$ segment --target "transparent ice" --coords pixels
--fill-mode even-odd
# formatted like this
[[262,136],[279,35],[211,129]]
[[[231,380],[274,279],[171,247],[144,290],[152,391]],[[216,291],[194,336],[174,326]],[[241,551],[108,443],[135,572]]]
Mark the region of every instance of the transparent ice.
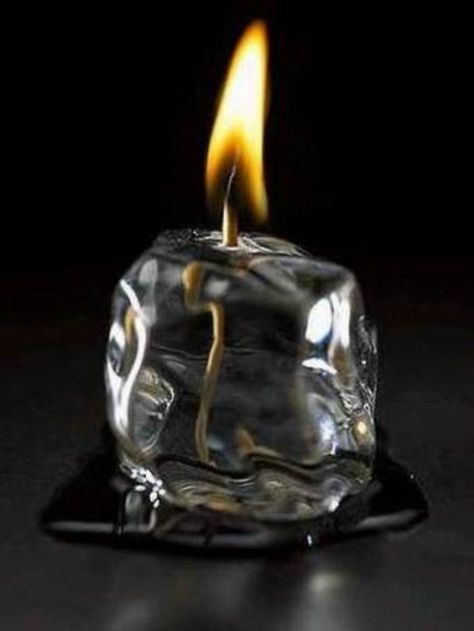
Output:
[[344,497],[361,491],[370,481],[375,442],[373,416],[376,372],[375,334],[367,322],[358,285],[351,272],[337,265],[313,257],[288,242],[257,234],[240,234],[238,248],[222,247],[220,233],[188,230],[163,233],[122,278],[115,291],[106,361],[106,377],[109,421],[118,441],[122,470],[148,490],[153,503],[163,502],[189,510],[205,510],[262,522],[284,522],[310,519],[335,510]]

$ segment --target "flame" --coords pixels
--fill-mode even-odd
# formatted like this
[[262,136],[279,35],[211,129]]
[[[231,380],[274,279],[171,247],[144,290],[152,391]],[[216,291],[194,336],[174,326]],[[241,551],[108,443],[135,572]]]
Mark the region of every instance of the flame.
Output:
[[267,197],[265,188],[263,166],[263,135],[266,104],[267,66],[268,51],[266,27],[262,21],[255,21],[248,26],[237,45],[229,67],[210,140],[206,168],[206,186],[209,203],[224,210],[224,218],[228,213],[228,198],[231,187],[240,190],[247,205],[257,221],[264,221],[267,216]]

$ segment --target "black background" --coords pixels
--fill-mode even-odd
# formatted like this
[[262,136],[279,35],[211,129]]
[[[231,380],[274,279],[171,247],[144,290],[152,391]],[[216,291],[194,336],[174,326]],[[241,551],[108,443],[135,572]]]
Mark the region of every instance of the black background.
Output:
[[[474,395],[473,388],[474,261],[469,216],[472,195],[463,195],[468,144],[461,118],[466,90],[461,17],[410,7],[347,8],[317,4],[243,1],[154,7],[32,9],[11,21],[6,104],[12,111],[5,123],[11,136],[5,170],[1,283],[2,413],[0,498],[2,502],[2,615],[7,629],[193,629],[202,624],[216,628],[334,629],[415,628],[467,628],[472,571]],[[76,459],[97,446],[103,419],[102,365],[111,291],[119,276],[161,230],[186,226],[216,226],[219,219],[209,216],[204,201],[204,161],[218,93],[232,49],[246,24],[257,16],[267,20],[270,36],[271,101],[265,143],[266,180],[270,203],[270,222],[262,228],[355,269],[365,293],[368,309],[379,324],[381,353],[378,418],[389,430],[396,457],[414,469],[432,504],[429,524],[405,538],[379,539],[343,544],[312,553],[253,559],[210,559],[160,553],[145,555],[55,543],[39,533],[36,517],[56,486],[74,471]]]

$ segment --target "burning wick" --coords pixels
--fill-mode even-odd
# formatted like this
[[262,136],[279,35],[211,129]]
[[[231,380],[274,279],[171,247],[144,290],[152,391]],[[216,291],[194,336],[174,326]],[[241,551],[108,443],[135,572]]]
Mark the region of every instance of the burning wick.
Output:
[[224,86],[209,144],[206,167],[206,186],[208,202],[211,207],[222,209],[223,213],[222,230],[224,247],[234,247],[238,246],[238,224],[236,211],[230,202],[231,192],[238,191],[244,202],[244,206],[252,213],[257,222],[265,221],[268,212],[263,167],[263,137],[266,106],[267,65],[268,49],[266,28],[263,22],[257,21],[250,24],[241,37],[233,54]]
[[238,247],[238,235],[239,233],[237,215],[230,206],[228,202],[225,202],[223,213],[222,231],[223,237],[223,245],[227,247]]
[[234,166],[229,177],[223,211],[222,231],[223,237],[223,245],[227,247],[237,247],[238,243],[238,224],[237,215],[230,206],[229,199],[236,170]]

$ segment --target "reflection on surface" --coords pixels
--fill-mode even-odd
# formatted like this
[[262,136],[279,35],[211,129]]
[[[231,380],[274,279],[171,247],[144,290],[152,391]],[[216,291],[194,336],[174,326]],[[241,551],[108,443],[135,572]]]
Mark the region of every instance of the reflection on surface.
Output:
[[[365,545],[358,541],[348,557],[345,545],[326,551],[317,551],[311,556],[296,554],[265,558],[240,558],[188,557],[168,554],[151,557],[131,556],[124,559],[128,571],[122,570],[112,582],[104,613],[104,628],[108,631],[147,631],[153,629],[265,629],[309,631],[320,629],[325,631],[356,630],[360,628],[353,605],[352,590],[362,575],[370,576],[379,565],[378,545],[372,545],[368,552]],[[160,581],[160,594],[156,592],[157,578],[165,579]],[[132,579],[139,575],[138,583]]]
[[[44,518],[50,532],[58,536],[97,541],[101,546],[62,546],[49,542],[55,554],[62,553],[64,564],[72,557],[83,560],[88,569],[86,582],[80,574],[81,589],[93,594],[94,603],[88,628],[127,631],[209,629],[230,631],[243,628],[247,631],[270,629],[292,631],[375,629],[386,616],[387,603],[404,598],[406,607],[417,620],[419,594],[425,590],[425,598],[431,598],[429,585],[435,571],[453,573],[454,567],[438,563],[436,556],[426,565],[425,535],[391,539],[385,538],[357,539],[323,547],[313,538],[312,549],[274,550],[270,552],[217,552],[208,548],[190,549],[163,547],[153,537],[155,525],[150,519],[149,502],[141,504],[142,494],[136,489],[129,494],[114,479],[116,462],[107,454],[91,460],[79,478],[74,479],[51,506]],[[381,491],[371,497],[368,517],[354,524],[355,533],[407,528],[426,514],[426,504],[410,475],[387,459],[383,468],[378,461],[376,469]],[[445,546],[438,544],[427,549],[439,551],[440,558],[446,558]],[[384,630],[398,629],[398,619],[388,620]],[[416,575],[416,591],[409,586]],[[464,582],[457,587],[466,590]],[[124,511],[128,518],[125,529]]]

